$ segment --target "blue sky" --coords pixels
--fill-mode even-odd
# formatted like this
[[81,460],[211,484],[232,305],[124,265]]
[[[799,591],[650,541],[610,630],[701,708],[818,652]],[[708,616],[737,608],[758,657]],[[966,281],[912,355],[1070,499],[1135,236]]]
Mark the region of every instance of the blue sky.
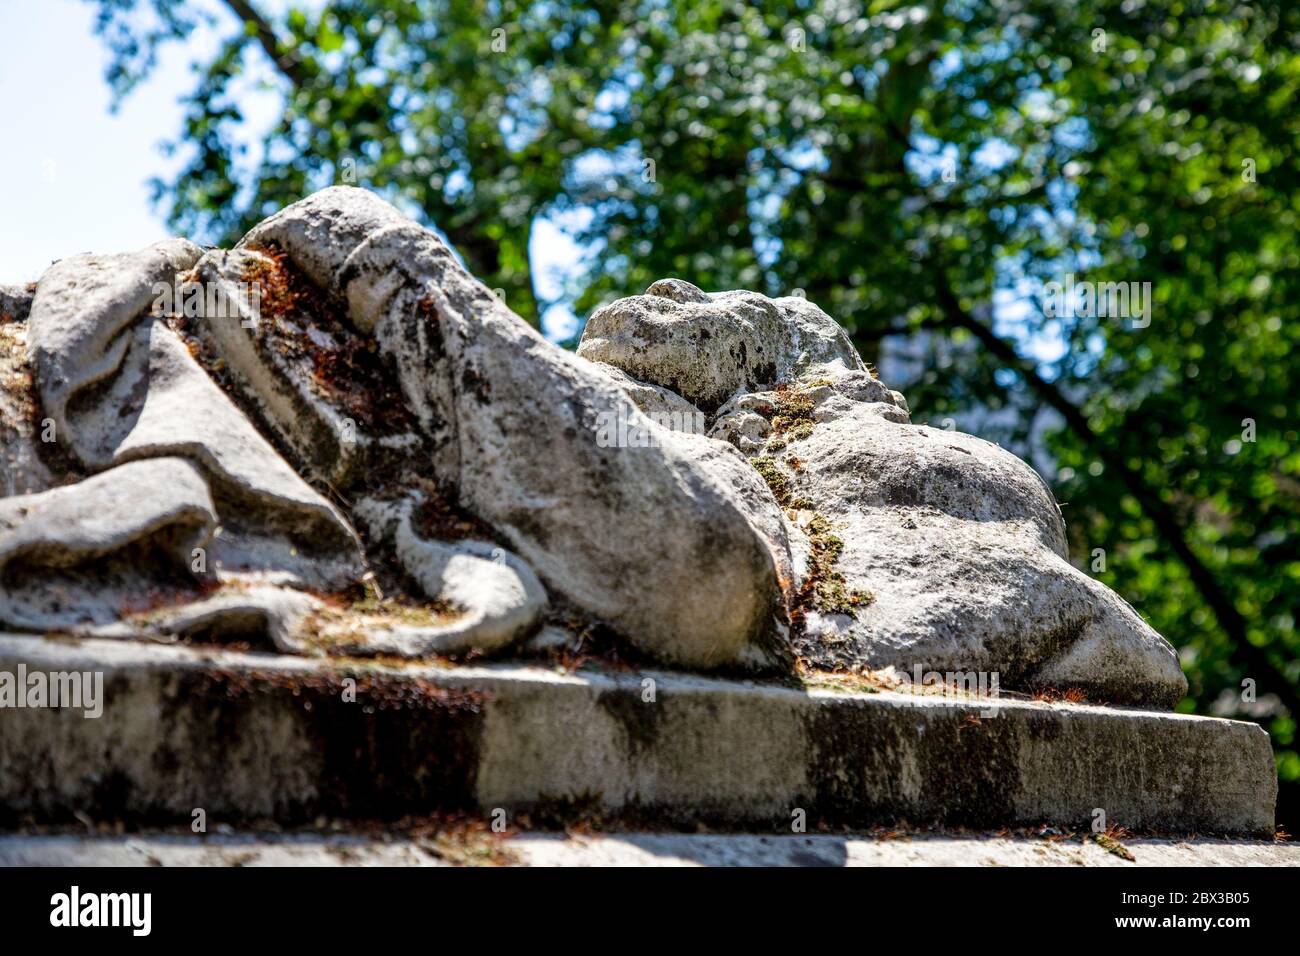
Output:
[[170,169],[157,142],[180,127],[181,109],[175,100],[191,81],[185,50],[165,50],[161,70],[124,103],[117,115],[110,115],[110,94],[102,75],[108,52],[92,34],[93,8],[73,0],[0,0],[0,35],[6,39],[0,61],[0,130],[4,130],[5,146],[0,152],[0,282],[34,281],[52,260],[83,251],[112,251],[137,247],[167,236],[169,230],[150,204],[147,180]]
[[[109,58],[105,44],[93,34],[94,7],[83,0],[0,0],[0,36],[5,40],[0,62],[0,127],[6,142],[0,153],[0,282],[13,283],[35,280],[53,260],[80,252],[109,252],[137,248],[169,235],[162,213],[152,204],[148,182],[154,176],[168,177],[180,161],[163,155],[159,145],[179,132],[184,111],[178,100],[194,86],[191,63],[210,54],[216,45],[213,33],[197,34],[184,44],[164,45],[155,72],[111,112],[111,96],[103,74]],[[579,251],[557,225],[543,220],[535,229],[532,252],[537,292],[544,301],[558,297],[563,277],[576,261]],[[276,118],[277,97],[254,92],[243,104],[249,117],[250,142]],[[563,305],[551,308],[544,318],[549,335],[565,338],[577,327],[571,312]],[[223,16],[222,35],[235,30],[235,21],[220,4],[212,5]],[[271,13],[282,4],[264,1],[261,7]]]

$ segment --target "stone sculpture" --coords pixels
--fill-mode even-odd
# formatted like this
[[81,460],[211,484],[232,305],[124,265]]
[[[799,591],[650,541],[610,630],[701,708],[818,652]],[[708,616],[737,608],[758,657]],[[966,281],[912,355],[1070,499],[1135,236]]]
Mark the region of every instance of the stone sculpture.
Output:
[[677,278],[601,308],[590,319],[576,355],[546,341],[469,274],[441,239],[365,190],[336,186],[274,214],[227,252],[172,239],[131,254],[75,256],[52,265],[32,290],[3,289],[0,360],[0,453],[6,474],[0,506],[0,622],[7,630],[161,640],[264,640],[281,653],[416,656],[514,653],[547,623],[578,618],[605,626],[624,648],[667,666],[778,674],[794,668],[995,671],[1006,689],[1070,685],[1108,702],[1173,706],[1187,687],[1172,648],[1118,596],[1068,563],[1062,517],[1047,485],[1015,455],[968,435],[911,424],[907,403],[864,366],[843,329],[811,302],[740,291],[708,294]]

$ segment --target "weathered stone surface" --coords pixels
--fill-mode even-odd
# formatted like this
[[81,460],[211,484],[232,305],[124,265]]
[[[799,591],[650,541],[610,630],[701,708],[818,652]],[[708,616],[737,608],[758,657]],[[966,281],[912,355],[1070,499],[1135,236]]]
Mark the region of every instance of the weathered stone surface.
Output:
[[460,839],[453,833],[441,841],[386,833],[382,839],[354,833],[300,833],[284,835],[234,831],[196,835],[180,828],[174,833],[88,836],[80,833],[0,835],[0,866],[124,867],[139,866],[311,866],[396,866],[433,867],[472,864],[554,867],[761,867],[1002,866],[1181,867],[1300,866],[1300,845],[1269,840],[1158,838],[1126,838],[1122,844],[1132,860],[1104,848],[1091,838],[1063,839],[1058,836],[910,833],[891,831],[887,836],[771,833],[752,834],[614,833],[510,833],[501,838]]
[[[116,256],[74,256],[54,264],[38,283],[25,331],[44,438],[53,438],[69,463],[59,480],[76,482],[31,497],[5,499],[0,504],[29,516],[0,532],[0,549],[15,555],[5,566],[0,618],[10,626],[131,635],[169,631],[168,618],[175,611],[185,621],[184,604],[201,596],[210,583],[237,590],[249,584],[334,589],[358,577],[365,568],[355,533],[336,509],[299,477],[212,381],[153,306],[199,256],[193,244],[175,240]],[[208,615],[229,608],[236,627],[255,598],[245,595],[204,605]],[[271,599],[260,604],[271,615],[287,602]],[[59,571],[59,587],[50,589],[50,568]],[[267,631],[279,635],[287,622],[273,622]]]
[[358,518],[369,526],[371,540],[389,540],[400,563],[406,568],[426,596],[442,599],[462,612],[435,626],[405,624],[378,629],[368,626],[360,635],[359,645],[370,652],[412,657],[461,654],[473,650],[488,652],[504,648],[533,629],[548,605],[547,593],[529,565],[514,554],[488,541],[465,540],[450,544],[426,539],[413,528],[412,514],[419,498],[410,496],[393,503],[365,499],[358,507]]
[[28,285],[20,285],[0,284],[0,324],[24,321],[29,313],[35,289],[33,283]]
[[[794,811],[804,810],[809,828],[908,823],[979,827],[1040,824],[1089,829],[1100,806],[1109,824],[1140,830],[1272,835],[1276,782],[1268,736],[1254,724],[1185,715],[1018,700],[811,687],[803,689],[658,672],[584,670],[575,674],[531,667],[404,667],[91,640],[80,643],[0,636],[0,672],[102,672],[105,690],[101,717],[86,720],[76,709],[10,709],[0,727],[0,820],[70,821],[75,814],[158,824],[189,823],[193,807],[204,807],[213,823],[273,818],[282,824],[448,810],[605,814],[614,821],[788,832]],[[356,702],[345,699],[345,678],[355,679]]]
[[[542,340],[461,267],[440,239],[365,191],[341,188],[321,192],[262,223],[234,251],[201,251],[180,239],[119,256],[78,256],[60,261],[41,278],[25,329],[38,399],[63,450],[83,473],[57,477],[69,481],[135,461],[182,458],[194,464],[207,486],[217,525],[196,555],[193,580],[178,582],[144,622],[118,590],[71,604],[61,619],[41,618],[41,626],[109,633],[241,632],[263,619],[270,642],[283,651],[423,655],[499,650],[530,634],[548,607],[547,587],[648,654],[686,666],[769,666],[782,659],[781,577],[789,566],[780,514],[760,480],[730,446],[704,437],[702,415],[692,417],[693,435],[640,413],[616,371],[599,369]],[[274,587],[334,595],[367,580],[431,608],[383,605],[392,620],[375,619],[373,602],[346,622],[320,601],[274,596]],[[641,439],[632,448],[600,440],[610,422],[627,422]],[[32,457],[30,435],[6,438],[6,458]],[[442,524],[460,515],[478,524],[444,541]],[[658,390],[667,411],[686,414],[685,403]],[[151,487],[165,512],[180,492]],[[152,567],[141,568],[141,587],[162,586]],[[47,550],[62,546],[56,532],[42,536]],[[16,611],[9,626],[36,626]]]
[[[215,305],[224,315],[210,315],[206,303],[195,321],[185,323],[186,336],[206,345],[257,420],[286,449],[305,476],[326,482],[340,492],[375,492],[395,476],[432,454],[401,402],[400,392],[387,378],[369,340],[363,342],[343,324],[331,304],[317,295],[298,302],[308,291],[300,286],[281,259],[250,249],[209,251],[190,273],[197,287],[222,289]],[[252,284],[267,285],[267,293],[250,302]]]
[[845,331],[815,305],[798,296],[773,299],[747,290],[708,294],[681,280],[671,279],[654,283],[644,295],[621,299],[597,310],[587,321],[578,351],[579,356],[619,368],[640,381],[668,388],[697,406],[711,412],[739,390],[751,391],[777,383],[808,367],[838,360],[851,370],[864,368]]
[[[73,566],[85,557],[72,543],[104,537],[93,506],[104,495],[119,501],[127,464],[183,460],[204,487],[208,521],[187,565],[170,558],[68,586],[74,599],[23,611],[39,583],[28,559],[3,568],[7,624],[119,635],[242,633],[262,621],[271,645],[295,653],[443,655],[521,647],[553,610],[609,626],[622,642],[664,662],[693,668],[788,666],[795,655],[812,667],[990,674],[1010,688],[1071,687],[1103,701],[1171,706],[1186,688],[1172,649],[1121,599],[1068,564],[1064,526],[1047,486],[1015,456],[971,437],[912,425],[906,401],[867,371],[843,329],[811,302],[741,291],[708,294],[677,278],[601,309],[589,321],[577,357],[543,340],[466,271],[440,238],[363,189],[326,189],[262,222],[233,250],[203,252],[178,239],[129,254],[61,259],[41,278],[30,306],[15,292],[0,372],[0,400],[21,424],[0,432],[11,494],[32,492],[44,518],[0,530],[0,553],[63,555],[44,565]],[[143,516],[176,515],[194,503],[190,482],[160,482],[150,473]],[[114,532],[135,549],[173,547],[165,526],[135,525],[117,507]],[[61,466],[33,430],[39,413],[68,460]],[[176,305],[159,309],[160,288]]]
[[315,586],[330,586],[360,573],[361,559],[354,533],[334,507],[305,483],[222,393],[163,320],[151,314],[161,286],[168,286],[197,259],[198,250],[189,244],[172,240],[129,255],[72,257],[56,263],[40,280],[28,324],[32,365],[43,408],[55,424],[57,440],[89,471],[99,471],[127,461],[170,456],[187,457],[205,473],[218,503],[224,533],[214,541],[213,565],[226,568],[279,572]]
[[130,599],[145,597],[138,566],[143,558],[152,560],[161,574],[187,574],[193,550],[208,544],[217,522],[207,486],[195,468],[183,459],[167,457],[123,464],[71,486],[0,499],[0,617],[12,627],[57,631],[72,624],[104,626],[115,622]]
[[[359,333],[372,335],[395,371],[403,396],[429,445],[431,477],[456,490],[461,505],[500,533],[548,586],[620,632],[628,642],[666,661],[698,667],[771,664],[784,542],[778,511],[743,459],[723,443],[662,428],[643,416],[609,375],[542,339],[460,266],[440,239],[367,192],[340,187],[324,191],[269,218],[242,241],[241,250],[280,249],[327,295],[345,304],[348,321]],[[595,439],[605,419],[622,417],[655,438],[640,447],[608,447]]]
[[[588,329],[578,353],[600,358],[643,380],[700,399],[737,389],[714,415],[709,435],[729,441],[750,457],[785,512],[797,578],[791,603],[795,654],[819,668],[895,668],[906,673],[977,674],[1011,688],[1076,688],[1096,700],[1172,707],[1187,688],[1173,649],[1115,593],[1069,565],[1064,523],[1050,491],[1031,467],[995,445],[970,436],[911,424],[907,403],[852,358],[838,354],[820,364],[795,363],[796,347],[782,346],[776,373],[754,376],[730,367],[731,376],[709,393],[690,369],[720,367],[708,343],[748,341],[757,328],[768,343],[808,341],[802,318],[783,304],[749,292],[706,296],[676,282],[669,298],[648,295],[615,302]],[[759,315],[788,326],[783,335],[753,319]]]
[[[537,866],[786,866],[803,867],[994,866],[1191,867],[1300,866],[1300,846],[1267,840],[1126,838],[1122,844],[1131,861],[1086,837],[1067,839],[1016,835],[904,833],[886,835],[698,834],[643,833],[600,835],[521,835],[501,847],[511,864]],[[91,858],[106,850],[92,843],[80,852]],[[48,852],[57,859],[72,848],[50,847]],[[111,854],[115,859],[128,859],[128,851],[121,847]],[[273,854],[279,847],[266,847]]]
[[28,494],[44,490],[52,485],[52,477],[40,453],[40,433],[43,425],[36,418],[27,353],[26,306],[17,320],[0,320],[0,496]]
[[[832,574],[842,575],[844,590],[862,595],[860,605],[835,607],[814,601],[806,608],[797,650],[823,666],[894,667],[905,672],[996,672],[1004,687],[1076,687],[1095,699],[1172,707],[1187,686],[1172,648],[1117,595],[1069,564],[1064,524],[1050,491],[1031,467],[995,445],[965,434],[910,424],[900,408],[853,377],[829,367],[813,379],[795,383],[787,395],[765,395],[777,408],[803,402],[806,428],[793,427],[784,433],[785,443],[768,458],[774,473],[787,478],[796,508],[824,518],[823,540],[832,536],[841,546]],[[793,522],[815,546],[817,525],[797,517]]]
[[[108,678],[102,719],[44,707],[6,709],[0,731],[0,821],[94,815],[175,822],[199,805],[235,819],[392,816],[436,810],[555,810],[593,800],[599,812],[655,822],[786,829],[794,809],[832,827],[893,821],[948,824],[1088,823],[1098,805],[1120,826],[1260,834],[1271,831],[1276,784],[1266,735],[1251,725],[1181,716],[981,697],[898,693],[900,671],[996,691],[1077,690],[1100,702],[1171,707],[1187,688],[1172,649],[1119,597],[1069,564],[1063,520],[1046,484],[1014,455],[971,436],[912,425],[907,402],[864,366],[842,328],[810,302],[738,292],[708,294],[681,280],[664,280],[593,315],[576,356],[543,340],[466,271],[438,237],[363,190],[331,188],[281,211],[227,252],[173,240],[129,254],[62,259],[28,292],[0,289],[0,627],[0,667],[103,671]],[[783,669],[784,686],[642,671],[565,673],[577,658],[630,648],[682,668]],[[548,667],[469,667],[392,660],[511,652]]]
[[[666,422],[700,423],[698,431],[703,434],[706,417],[701,410],[674,392],[661,386],[638,381],[621,369],[599,362],[592,362],[593,366],[614,380],[627,394],[641,411],[657,423],[662,424]],[[686,431],[691,429],[679,427],[674,430]]]

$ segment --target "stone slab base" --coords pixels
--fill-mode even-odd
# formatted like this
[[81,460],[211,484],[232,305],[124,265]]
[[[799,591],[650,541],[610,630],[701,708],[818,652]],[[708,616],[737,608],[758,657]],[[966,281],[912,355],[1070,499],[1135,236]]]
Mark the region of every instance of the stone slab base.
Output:
[[0,637],[0,672],[103,673],[104,700],[99,718],[69,708],[0,709],[0,826],[118,819],[136,825],[188,825],[198,809],[210,824],[266,820],[291,827],[321,819],[379,820],[433,813],[480,814],[546,826],[597,816],[638,830],[697,826],[788,835],[796,822],[809,830],[897,823],[982,828],[1048,823],[1087,828],[1101,811],[1107,823],[1135,831],[1273,836],[1276,777],[1267,735],[1254,724],[1166,713],[1005,699],[995,702],[891,692],[867,693],[800,689],[663,672],[558,672],[533,666],[438,667],[331,661],[116,641],[70,641],[11,635]]
[[865,836],[776,835],[624,833],[603,835],[519,835],[501,839],[487,852],[455,848],[435,841],[403,839],[383,840],[334,835],[274,838],[240,835],[210,837],[142,835],[123,837],[35,836],[0,836],[0,866],[442,866],[487,863],[492,865],[592,867],[611,866],[1037,866],[1184,867],[1300,866],[1300,844],[1220,839],[1127,839],[1122,843],[1131,860],[1087,840],[1045,840],[1022,837],[921,835],[890,839]]

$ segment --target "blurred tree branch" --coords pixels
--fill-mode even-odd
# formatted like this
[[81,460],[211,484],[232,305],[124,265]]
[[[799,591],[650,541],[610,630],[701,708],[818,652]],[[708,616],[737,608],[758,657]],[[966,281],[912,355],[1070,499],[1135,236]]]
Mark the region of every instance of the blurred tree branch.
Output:
[[308,75],[302,63],[279,39],[270,23],[246,0],[223,0],[226,4],[239,19],[250,29],[269,59],[291,83],[300,88],[304,87],[308,81]]

